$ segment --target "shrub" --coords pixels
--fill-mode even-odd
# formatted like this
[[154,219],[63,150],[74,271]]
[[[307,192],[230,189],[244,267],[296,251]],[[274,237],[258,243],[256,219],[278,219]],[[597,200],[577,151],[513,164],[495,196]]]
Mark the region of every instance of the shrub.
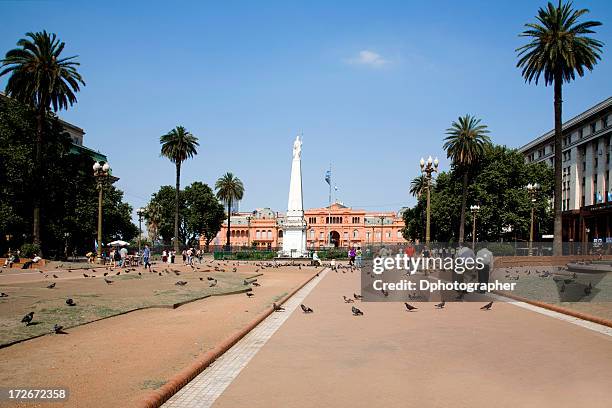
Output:
[[40,254],[40,247],[36,244],[25,243],[21,246],[20,251],[20,256],[26,258],[31,258],[35,256],[33,255]]

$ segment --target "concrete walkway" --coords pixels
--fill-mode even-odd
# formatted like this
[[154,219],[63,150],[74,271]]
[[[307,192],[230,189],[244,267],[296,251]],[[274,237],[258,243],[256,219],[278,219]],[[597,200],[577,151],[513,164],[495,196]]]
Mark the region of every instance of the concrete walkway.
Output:
[[[306,291],[300,295],[316,313],[305,315],[299,310],[273,314],[276,319],[287,320],[268,341],[263,337],[256,341],[266,342],[256,355],[245,357],[238,347],[232,359],[241,359],[238,364],[213,373],[214,366],[202,373],[204,382],[193,381],[165,405],[169,407],[208,407],[222,408],[249,407],[323,407],[327,406],[374,407],[572,407],[586,405],[590,407],[609,407],[612,399],[612,336],[512,304],[497,302],[489,312],[479,310],[480,303],[448,303],[445,310],[435,310],[432,303],[415,303],[419,311],[407,313],[401,303],[357,303],[365,315],[358,317],[351,316],[351,305],[343,302],[342,295],[350,296],[359,290],[359,274],[329,272],[308,296]],[[203,383],[217,391],[211,392],[201,389]],[[293,297],[292,309],[303,300]]]

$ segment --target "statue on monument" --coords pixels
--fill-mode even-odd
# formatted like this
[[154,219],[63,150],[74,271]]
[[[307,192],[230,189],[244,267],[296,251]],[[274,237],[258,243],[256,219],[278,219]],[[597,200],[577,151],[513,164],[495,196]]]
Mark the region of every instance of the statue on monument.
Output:
[[301,157],[301,149],[302,143],[298,135],[295,140],[293,146],[293,159],[300,159]]

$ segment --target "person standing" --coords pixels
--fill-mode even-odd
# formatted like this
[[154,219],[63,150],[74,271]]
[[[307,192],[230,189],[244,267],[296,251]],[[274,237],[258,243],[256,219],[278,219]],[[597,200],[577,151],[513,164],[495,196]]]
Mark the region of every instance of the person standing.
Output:
[[359,268],[363,267],[362,266],[362,256],[363,254],[360,246],[357,248],[356,257],[356,266]]
[[126,266],[126,263],[128,252],[127,248],[123,247],[119,250],[121,260],[120,267],[123,268]]
[[149,261],[150,259],[150,249],[147,244],[145,247],[143,251],[143,261],[145,271],[148,267],[149,271],[151,271],[151,265]]
[[354,247],[351,247],[349,251],[349,264],[350,266],[354,266],[356,254],[356,251]]

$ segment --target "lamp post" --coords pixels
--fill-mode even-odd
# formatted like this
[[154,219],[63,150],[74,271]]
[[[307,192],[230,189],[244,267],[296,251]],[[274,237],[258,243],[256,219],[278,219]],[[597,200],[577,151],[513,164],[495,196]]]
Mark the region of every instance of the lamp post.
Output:
[[473,216],[472,240],[472,248],[475,252],[476,234],[476,216],[480,209],[480,205],[472,205],[471,207],[470,205],[470,210]]
[[[250,235],[251,219],[251,215],[246,217],[247,221],[247,247],[250,248],[251,244]],[[276,226],[277,228],[277,238],[278,236],[278,222]],[[278,241],[278,238],[277,239]],[[277,243],[278,245],[278,242]]]
[[530,196],[531,206],[531,214],[530,233],[528,255],[530,256],[534,255],[533,254],[534,226],[535,222],[535,210],[536,196],[541,186],[537,183],[529,183],[526,188]]
[[429,246],[430,242],[430,191],[432,175],[435,172],[437,172],[439,163],[438,159],[432,160],[432,156],[429,156],[426,162],[424,158],[421,158],[420,163],[421,172],[425,176],[426,182],[426,188],[427,192],[426,199],[426,245]]
[[141,207],[136,210],[137,216],[138,214],[139,224],[139,235],[138,248],[138,252],[139,258],[141,255],[141,251],[142,231],[142,220],[146,210],[145,209]]
[[10,244],[12,239],[12,235],[10,234],[6,234],[5,238],[6,238],[8,249],[8,253],[12,252],[11,251]]
[[382,247],[383,241],[383,227],[385,216],[384,214],[380,214],[379,216],[381,228],[380,237],[380,243]]
[[98,224],[97,239],[98,243],[97,248],[97,263],[101,264],[103,263],[102,254],[102,217],[103,195],[103,190],[104,186],[107,182],[110,174],[110,166],[107,162],[103,164],[96,161],[93,166],[94,176],[96,180],[99,194],[98,195]]

